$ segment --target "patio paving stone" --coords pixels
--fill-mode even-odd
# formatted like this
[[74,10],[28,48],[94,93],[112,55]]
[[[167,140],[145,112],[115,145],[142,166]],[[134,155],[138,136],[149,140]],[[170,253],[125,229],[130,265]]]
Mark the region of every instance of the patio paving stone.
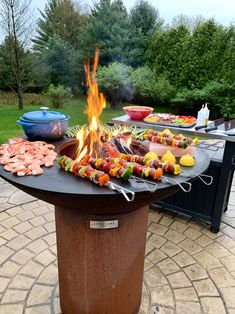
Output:
[[177,301],[182,301],[186,300],[191,301],[198,301],[198,297],[196,293],[194,288],[190,287],[189,288],[185,288],[175,289],[174,292],[176,300]]
[[[220,232],[216,234],[210,232],[208,225],[183,214],[161,211],[157,209],[151,209],[149,213],[149,222],[146,251],[145,267],[142,300],[139,314],[224,314],[235,314],[235,227],[232,220],[235,208],[233,204],[234,198],[232,196],[228,211],[224,215],[223,221]],[[42,201],[33,199],[29,201],[28,195],[17,193],[19,191],[0,179],[1,188],[0,195],[1,206],[0,213],[0,314],[61,314],[59,300],[58,275],[55,227],[53,206]],[[231,191],[235,195],[234,182]],[[20,206],[9,201],[20,202]]]
[[200,304],[196,302],[176,302],[176,313],[183,314],[199,314],[203,313],[201,311]]
[[205,296],[219,296],[219,293],[216,287],[211,279],[201,279],[203,280],[195,281],[194,280],[193,284],[197,292],[197,293],[200,297]]
[[226,311],[223,303],[221,299],[221,298],[208,297],[204,297],[200,299],[202,300],[201,301],[204,312],[208,314],[226,314]]

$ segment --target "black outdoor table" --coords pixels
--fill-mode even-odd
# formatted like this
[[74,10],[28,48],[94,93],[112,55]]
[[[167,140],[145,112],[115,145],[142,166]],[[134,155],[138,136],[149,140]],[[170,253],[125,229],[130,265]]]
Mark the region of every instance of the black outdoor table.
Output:
[[[179,187],[176,183],[170,184],[162,181],[158,181],[158,188],[155,193],[150,193],[144,185],[137,184],[133,181],[125,184],[120,181],[114,181],[135,192],[135,198],[133,202],[127,202],[121,194],[76,177],[72,174],[64,171],[56,165],[44,170],[43,174],[38,176],[18,177],[6,171],[0,165],[0,177],[29,194],[55,205],[56,228],[58,260],[60,299],[63,314],[102,314],[106,313],[119,314],[138,314],[141,300],[148,212],[148,205],[174,193],[178,191]],[[209,165],[210,161],[207,154],[203,153],[195,156],[196,163],[194,167],[188,170],[191,174],[186,180],[193,180],[195,176],[205,172]],[[67,138],[54,143],[58,152],[62,144],[67,143]],[[178,182],[185,181],[185,177],[178,176]]]
[[[198,136],[217,140],[224,141],[224,147],[215,152],[211,151],[206,151],[209,153],[211,160],[211,171],[208,173],[213,176],[213,171],[219,169],[212,193],[214,194],[210,205],[213,203],[214,208],[202,214],[199,211],[195,212],[193,208],[189,210],[185,209],[185,207],[177,206],[178,207],[172,206],[172,209],[180,211],[203,220],[211,222],[211,231],[218,232],[220,228],[222,214],[227,208],[234,171],[235,169],[235,136],[229,136],[221,134],[216,134],[212,132],[206,133],[203,129],[195,131],[195,127],[188,128],[165,126],[156,125],[140,121],[132,120],[126,115],[111,119],[111,123],[115,123],[123,125],[134,125],[141,128],[150,129],[161,131],[167,128],[173,132],[177,132],[192,136]],[[168,201],[166,201],[166,205],[168,205]],[[199,201],[196,198],[195,202]],[[203,149],[199,150],[203,152]],[[197,205],[201,207],[201,204]]]

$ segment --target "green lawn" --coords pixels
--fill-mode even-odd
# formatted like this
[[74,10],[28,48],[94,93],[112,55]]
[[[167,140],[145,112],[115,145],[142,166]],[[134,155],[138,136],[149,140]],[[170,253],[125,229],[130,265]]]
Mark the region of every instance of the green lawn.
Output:
[[[82,125],[87,123],[87,116],[84,112],[86,105],[86,98],[84,97],[70,99],[64,102],[64,109],[53,109],[51,105],[50,99],[46,96],[42,94],[25,94],[25,101],[24,110],[19,110],[17,106],[17,99],[13,93],[0,92],[0,143],[5,143],[8,139],[18,135],[23,135],[24,133],[21,126],[16,123],[22,114],[29,111],[38,111],[41,106],[48,106],[52,110],[63,112],[70,116],[69,126],[73,126],[78,124]],[[117,110],[111,109],[108,103],[107,108],[104,109],[102,114],[101,119],[103,123],[107,123],[113,118],[124,114],[123,109]],[[154,111],[163,112],[169,112],[169,108],[159,107]],[[131,105],[126,103],[125,105]]]
[[[40,105],[36,105],[32,106],[33,105],[26,104],[24,110],[18,110],[16,105],[12,106],[3,104],[0,104],[0,143],[6,142],[8,139],[17,135],[23,135],[23,131],[21,126],[16,123],[16,122],[24,112],[30,111],[34,111],[39,110]],[[73,99],[68,102],[63,109],[51,109],[53,110],[60,111],[70,116],[69,127],[77,124],[83,124],[87,123],[87,116],[83,113],[86,105],[86,99]],[[114,110],[108,107],[109,108],[105,108],[102,114],[101,119],[104,123],[110,121],[113,117],[118,116],[124,114],[123,110]]]

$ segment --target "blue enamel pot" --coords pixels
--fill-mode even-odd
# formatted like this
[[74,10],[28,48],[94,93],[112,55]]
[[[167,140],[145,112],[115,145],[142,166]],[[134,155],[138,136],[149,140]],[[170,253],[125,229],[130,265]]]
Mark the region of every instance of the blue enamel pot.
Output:
[[47,107],[40,107],[41,111],[28,112],[22,115],[18,121],[17,119],[17,123],[21,125],[23,129],[26,136],[31,140],[45,140],[52,141],[60,139],[63,137],[68,127],[69,116],[59,112],[49,111]]

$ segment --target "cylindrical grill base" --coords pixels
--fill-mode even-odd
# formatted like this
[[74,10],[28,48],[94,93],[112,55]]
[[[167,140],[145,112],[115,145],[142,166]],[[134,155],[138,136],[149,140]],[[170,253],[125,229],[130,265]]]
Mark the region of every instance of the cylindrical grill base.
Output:
[[[59,278],[60,298],[62,314],[134,314],[138,313],[141,301],[144,261],[147,226],[148,207],[144,207],[126,214],[107,216],[98,216],[82,214],[75,210],[61,208],[55,206],[56,222]],[[119,228],[109,229],[90,229],[90,220],[101,221],[106,220],[118,220]]]

